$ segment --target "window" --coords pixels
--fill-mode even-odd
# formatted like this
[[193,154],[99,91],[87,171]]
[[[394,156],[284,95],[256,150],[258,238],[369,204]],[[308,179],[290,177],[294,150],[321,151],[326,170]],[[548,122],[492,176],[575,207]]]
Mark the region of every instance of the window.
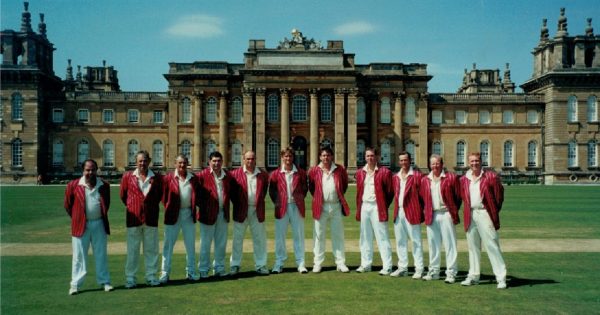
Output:
[[357,101],[357,123],[366,123],[366,106],[365,102],[363,98],[359,98]]
[[512,110],[505,110],[504,109],[502,118],[504,124],[512,124],[514,123],[513,112]]
[[415,148],[415,143],[411,140],[410,140],[405,143],[405,148],[407,152],[411,155],[411,166],[414,166],[415,164],[416,157]]
[[22,167],[23,165],[23,155],[22,140],[18,138],[12,142],[12,166],[15,167]]
[[108,139],[103,142],[103,166],[106,167],[113,167],[115,166],[114,162],[115,158],[114,146],[113,142],[109,139]]
[[386,97],[385,97],[381,99],[380,110],[381,110],[380,115],[380,122],[383,123],[387,124],[391,123],[391,110],[390,99]]
[[458,124],[466,124],[467,120],[467,116],[466,111],[460,110],[459,110],[455,112],[455,123]]
[[481,163],[482,167],[488,167],[490,166],[489,153],[489,142],[487,141],[483,141],[480,143],[480,147]]
[[277,95],[275,94],[270,94],[267,99],[267,120],[270,122],[279,122],[279,99]]
[[357,142],[356,155],[357,153],[357,166],[362,166],[366,163],[365,159],[365,155],[366,145],[364,140],[360,139],[358,139]]
[[568,144],[568,150],[567,154],[568,160],[568,167],[576,167],[578,166],[577,159],[577,144],[575,140],[571,140]]
[[162,166],[164,162],[164,154],[163,145],[162,141],[158,140],[153,141],[152,150],[152,161],[154,166]]
[[236,140],[233,144],[231,149],[232,155],[232,165],[236,166],[240,166],[242,161],[242,145],[239,140]]
[[568,97],[567,108],[567,121],[570,122],[576,122],[577,120],[577,97],[573,95],[572,95]]
[[270,167],[277,167],[279,163],[279,156],[280,146],[278,141],[272,138],[268,140],[267,147],[267,166]]
[[1,122],[4,118],[4,102],[3,104],[2,99],[0,99],[0,120]]
[[412,97],[408,97],[406,100],[405,113],[404,118],[404,122],[408,124],[414,124],[416,120],[416,114],[415,101]]
[[[329,95],[324,95],[321,97],[320,112],[320,117],[322,122],[331,122],[332,120],[332,105],[331,96]],[[311,115],[312,115],[316,113],[311,113]]]
[[504,142],[504,146],[503,165],[505,167],[513,167],[513,142],[509,140]]
[[206,113],[205,118],[205,122],[213,124],[217,122],[217,116],[216,118],[217,110],[217,101],[215,97],[209,97],[207,100],[205,109]]
[[457,142],[456,151],[456,166],[459,167],[464,167],[465,165],[465,158],[466,146],[465,142],[461,140]]
[[78,143],[77,148],[77,164],[79,165],[89,158],[89,142],[85,139],[83,139]]
[[104,124],[105,123],[114,123],[114,111],[111,109],[104,109],[103,111],[103,115],[102,115]]
[[527,123],[532,124],[537,124],[538,122],[538,112],[535,110],[528,110],[527,113]]
[[491,122],[490,116],[490,112],[487,110],[480,110],[479,113],[479,123],[482,124],[490,124]]
[[207,162],[210,161],[209,157],[211,153],[217,150],[217,148],[216,143],[212,140],[208,140],[208,141],[206,144],[206,148],[205,155],[206,153],[205,159]]
[[153,113],[153,123],[158,124],[160,124],[164,122],[164,114],[162,110],[154,110]]
[[52,150],[52,165],[55,166],[63,166],[64,164],[64,144],[62,140],[58,139],[57,139],[53,141]]
[[190,123],[191,121],[191,102],[189,98],[187,97],[185,97],[182,102],[181,121],[183,123]]
[[537,143],[534,141],[530,141],[528,144],[528,167],[536,167],[537,165]]
[[12,95],[11,106],[11,116],[12,120],[22,120],[23,118],[23,99],[20,93],[15,93]]
[[230,118],[232,123],[242,123],[243,112],[242,99],[239,97],[234,97],[231,104]]
[[138,123],[139,121],[139,111],[135,109],[129,109],[128,112],[128,122],[131,123]]
[[590,122],[596,122],[598,121],[597,100],[596,96],[592,96],[594,95],[588,97],[587,104],[587,121]]
[[442,155],[442,146],[440,141],[434,141],[432,144],[432,154]]
[[597,144],[595,140],[592,140],[588,142],[588,166],[589,168],[598,167],[597,150]]
[[382,141],[381,148],[381,152],[380,161],[382,165],[390,166],[391,162],[391,147],[389,139],[385,139]]
[[187,157],[188,161],[191,161],[191,142],[188,140],[183,140],[181,144],[181,154]]
[[84,123],[88,123],[89,121],[89,110],[87,109],[79,109],[78,112],[78,121]]
[[303,95],[295,95],[294,97],[293,95],[292,106],[292,121],[306,121],[307,119],[307,101],[305,96]]
[[136,155],[139,150],[139,145],[137,141],[135,140],[130,140],[128,143],[127,150],[128,154],[127,155],[128,158],[127,163],[128,166],[136,166]]
[[331,140],[326,138],[327,139],[325,139],[320,143],[320,147],[328,147],[333,149],[333,145]]
[[432,112],[431,119],[431,123],[434,124],[442,124],[443,116],[443,112],[440,110],[433,110]]
[[54,108],[52,112],[52,119],[53,123],[63,123],[64,121],[64,113],[63,109],[58,108]]

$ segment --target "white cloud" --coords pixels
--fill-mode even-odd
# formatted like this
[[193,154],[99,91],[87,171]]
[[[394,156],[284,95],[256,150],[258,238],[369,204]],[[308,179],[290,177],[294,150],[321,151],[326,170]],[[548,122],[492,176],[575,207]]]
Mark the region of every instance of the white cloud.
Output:
[[218,17],[200,14],[183,16],[166,30],[167,34],[178,37],[199,38],[208,38],[220,36],[224,33],[223,26],[223,20]]
[[335,27],[334,32],[338,35],[358,35],[372,33],[375,31],[376,27],[369,22],[361,21],[351,22],[345,23]]

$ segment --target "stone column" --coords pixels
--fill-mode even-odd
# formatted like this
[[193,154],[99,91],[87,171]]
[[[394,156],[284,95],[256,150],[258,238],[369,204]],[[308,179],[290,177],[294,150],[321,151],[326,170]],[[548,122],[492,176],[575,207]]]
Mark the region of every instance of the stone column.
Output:
[[253,89],[243,87],[243,115],[242,119],[243,129],[243,152],[254,148],[255,135],[254,132],[254,124],[253,117],[254,119],[253,110]]
[[309,157],[309,166],[317,165],[318,161],[318,157],[319,143],[320,143],[318,133],[319,118],[317,89],[310,89],[310,137],[309,144],[310,142]]
[[392,157],[392,162],[396,164],[393,165],[398,165],[398,155],[403,149],[402,121],[403,117],[402,116],[402,99],[404,96],[404,91],[400,91],[395,93],[394,116],[394,132],[395,154],[393,158]]
[[352,89],[348,95],[348,101],[347,122],[346,120],[347,128],[347,138],[346,136],[347,144],[347,163],[346,167],[348,172],[352,174],[356,173],[357,165],[357,109],[358,108],[357,103],[358,100],[357,95],[358,89]]
[[228,140],[228,128],[227,105],[227,100],[226,96],[228,93],[228,91],[220,91],[219,104],[219,150],[223,156],[223,165],[225,168],[228,164],[228,156],[229,158],[228,149],[229,145]]
[[334,133],[335,155],[335,161],[342,164],[346,163],[345,159],[346,155],[345,140],[345,101],[345,91],[342,89],[336,89],[335,92],[334,119]]
[[371,136],[371,147],[376,148],[378,147],[378,137],[377,133],[378,127],[378,106],[379,108],[378,94],[371,94],[372,99],[371,102],[371,126],[370,130]]
[[283,149],[290,145],[290,133],[289,120],[290,112],[289,98],[288,93],[289,89],[285,88],[280,89],[281,95],[281,132],[280,147]]
[[257,166],[262,168],[266,167],[266,122],[265,124],[266,116],[265,93],[267,89],[263,88],[256,88],[256,112],[255,116],[256,126],[256,136],[254,146],[256,160]]
[[194,143],[192,155],[192,168],[196,170],[200,169],[202,165],[203,148],[202,133],[203,129],[202,110],[202,97],[204,92],[200,90],[193,92],[194,100],[194,106],[193,111],[194,115],[193,119],[194,123]]
[[[179,142],[178,135],[178,119],[180,95],[178,91],[169,92],[168,111],[168,145],[164,149],[165,155],[163,158],[164,165],[167,167],[172,167],[171,161],[178,153],[178,146]],[[150,149],[149,151],[152,155],[152,142],[147,144]],[[140,149],[144,148],[144,144],[140,142]]]
[[416,165],[422,168],[426,168],[428,165],[428,121],[427,117],[428,96],[428,92],[421,92],[419,96],[417,112],[418,110],[418,118],[417,120],[419,128],[418,142],[418,146],[415,150],[415,153],[418,155],[415,161]]

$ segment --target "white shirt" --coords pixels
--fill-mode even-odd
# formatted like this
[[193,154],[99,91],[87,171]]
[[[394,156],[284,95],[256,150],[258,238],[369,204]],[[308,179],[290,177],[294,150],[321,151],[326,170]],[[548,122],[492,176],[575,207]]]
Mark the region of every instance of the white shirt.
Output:
[[191,188],[190,179],[192,178],[192,174],[187,171],[186,176],[182,182],[180,175],[175,170],[175,177],[178,179],[180,198],[180,209],[186,209],[191,208],[192,186]]
[[369,173],[367,166],[366,164],[363,168],[366,172],[366,177],[365,177],[363,194],[362,201],[365,202],[376,202],[375,187],[374,179],[375,177],[376,171],[378,170],[378,166],[376,166],[373,172]]
[[408,171],[406,177],[402,178],[401,173],[403,171],[399,171],[397,175],[399,177],[400,181],[400,189],[398,198],[399,202],[399,208],[403,210],[403,202],[406,186],[407,181],[409,176],[411,176],[414,174],[413,169],[411,166]]
[[482,203],[482,198],[480,188],[480,181],[484,172],[483,169],[478,177],[474,177],[472,170],[468,170],[466,174],[467,178],[470,180],[469,184],[469,188],[471,205],[471,209],[484,209],[484,205]]
[[260,172],[256,166],[253,173],[249,171],[244,164],[243,169],[243,170],[246,176],[247,186],[248,206],[251,207],[255,207],[256,205],[256,201],[257,181],[257,177]]
[[444,204],[441,192],[441,179],[445,177],[445,173],[442,169],[439,178],[435,178],[432,171],[429,173],[428,177],[430,181],[430,188],[432,200],[433,209],[434,211],[445,210],[445,204]]
[[102,218],[101,203],[101,197],[99,191],[99,187],[103,186],[103,182],[98,178],[97,178],[95,187],[91,188],[86,184],[84,175],[82,176],[77,184],[80,186],[84,186],[85,190],[85,204],[86,220],[94,220]]
[[295,165],[292,165],[292,170],[290,171],[286,171],[282,165],[281,172],[286,174],[285,175],[287,191],[287,197],[288,203],[293,203],[295,202],[293,198],[292,190],[293,178],[294,173],[296,173],[297,169]]
[[322,179],[323,201],[329,203],[339,203],[339,198],[336,190],[334,176],[334,170],[337,168],[335,164],[332,164],[329,171],[326,170],[321,163],[319,166],[323,172]]
[[218,197],[219,209],[223,209],[224,202],[223,198],[223,178],[225,177],[225,173],[221,168],[221,172],[219,175],[215,174],[215,173],[211,167],[210,171],[213,176],[215,179]]
[[155,176],[151,169],[148,169],[147,175],[145,180],[142,180],[139,174],[139,171],[136,167],[136,170],[134,170],[133,175],[137,177],[138,182],[138,186],[142,192],[145,197],[149,192],[151,187],[150,183],[150,179]]

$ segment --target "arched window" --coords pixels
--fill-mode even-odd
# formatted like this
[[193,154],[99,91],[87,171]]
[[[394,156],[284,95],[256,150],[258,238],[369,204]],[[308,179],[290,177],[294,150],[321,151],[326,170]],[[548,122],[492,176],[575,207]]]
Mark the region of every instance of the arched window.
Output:
[[78,143],[77,148],[77,164],[79,165],[89,158],[89,142],[85,139],[83,139]]
[[530,141],[528,144],[528,166],[531,167],[536,167],[537,165],[537,143],[534,141]]
[[191,101],[190,100],[187,96],[183,99],[182,106],[182,111],[181,122],[186,123],[190,123],[192,119]]
[[209,97],[206,102],[205,112],[205,122],[208,123],[217,123],[217,99],[214,97]]
[[[321,121],[324,122],[331,122],[332,120],[332,105],[331,96],[329,95],[323,95],[321,98],[320,115]],[[312,116],[316,113],[311,113]]]
[[592,168],[593,167],[598,167],[597,148],[597,142],[594,140],[590,140],[588,143],[588,167]]
[[366,123],[366,106],[365,102],[363,98],[358,98],[357,103],[357,123]]
[[241,97],[234,97],[231,103],[230,118],[232,123],[240,123],[242,122],[243,112],[242,106],[243,102]]
[[587,118],[588,122],[596,122],[598,121],[597,100],[596,96],[592,96],[594,95],[588,97],[587,104]]
[[307,119],[307,101],[306,96],[302,95],[294,95],[292,101],[292,121],[306,121]]
[[366,145],[364,140],[360,139],[358,139],[357,142],[356,155],[357,153],[357,166],[363,166],[365,163],[365,155]]
[[576,122],[577,120],[577,97],[573,95],[572,95],[568,97],[567,108],[567,121],[570,122]]
[[415,145],[414,141],[410,140],[407,140],[405,144],[405,149],[411,156],[411,166],[414,166],[415,164],[416,158],[416,154]]
[[217,148],[216,143],[212,140],[208,140],[206,144],[205,159],[207,162],[210,161],[209,157],[211,153],[217,150]]
[[16,93],[12,94],[11,107],[11,116],[12,120],[22,120],[23,118],[23,99],[20,93]]
[[513,167],[513,142],[509,140],[504,142],[503,167]]
[[391,108],[390,99],[386,97],[385,97],[381,99],[380,110],[380,122],[383,123],[387,124],[391,123]]
[[12,141],[12,166],[17,167],[22,167],[23,165],[23,153],[22,140],[18,138]]
[[331,140],[326,138],[320,143],[320,147],[327,147],[332,148],[333,151],[333,144]]
[[130,166],[136,166],[136,155],[139,150],[139,145],[137,140],[131,140],[128,142],[127,151],[127,158],[128,156],[127,165]]
[[270,122],[279,122],[279,99],[277,95],[275,94],[270,94],[267,99],[267,120]]
[[188,161],[191,161],[191,142],[188,140],[183,140],[181,143],[181,154],[187,157]]
[[53,141],[52,150],[52,165],[55,166],[63,166],[64,164],[64,142],[60,139],[56,139]]
[[235,141],[232,145],[231,151],[232,155],[232,159],[231,159],[233,167],[234,166],[240,166],[242,163],[242,145],[240,141],[239,140],[235,140]]
[[481,163],[482,167],[488,167],[490,166],[489,155],[489,142],[486,140],[485,140],[480,143],[480,147]]
[[440,141],[434,141],[432,144],[432,154],[442,155],[442,145]]
[[278,140],[271,138],[268,140],[267,147],[267,166],[270,167],[277,167],[279,163],[279,157],[280,145]]
[[109,139],[106,139],[103,143],[103,166],[106,167],[114,167],[114,159],[115,157],[114,152],[114,146],[113,142]]
[[568,144],[568,167],[577,167],[578,165],[577,148],[577,144],[575,140],[571,140]]
[[408,124],[414,124],[416,120],[416,111],[415,102],[414,98],[410,97],[409,96],[406,100],[405,109],[404,122]]
[[153,141],[152,150],[152,161],[154,166],[163,166],[164,164],[164,150],[162,141],[158,140]]
[[385,138],[382,142],[381,147],[381,154],[380,161],[382,165],[390,166],[391,162],[391,149],[390,140]]
[[461,140],[457,142],[456,149],[456,166],[459,167],[464,167],[465,165],[466,150],[466,146],[465,141]]

